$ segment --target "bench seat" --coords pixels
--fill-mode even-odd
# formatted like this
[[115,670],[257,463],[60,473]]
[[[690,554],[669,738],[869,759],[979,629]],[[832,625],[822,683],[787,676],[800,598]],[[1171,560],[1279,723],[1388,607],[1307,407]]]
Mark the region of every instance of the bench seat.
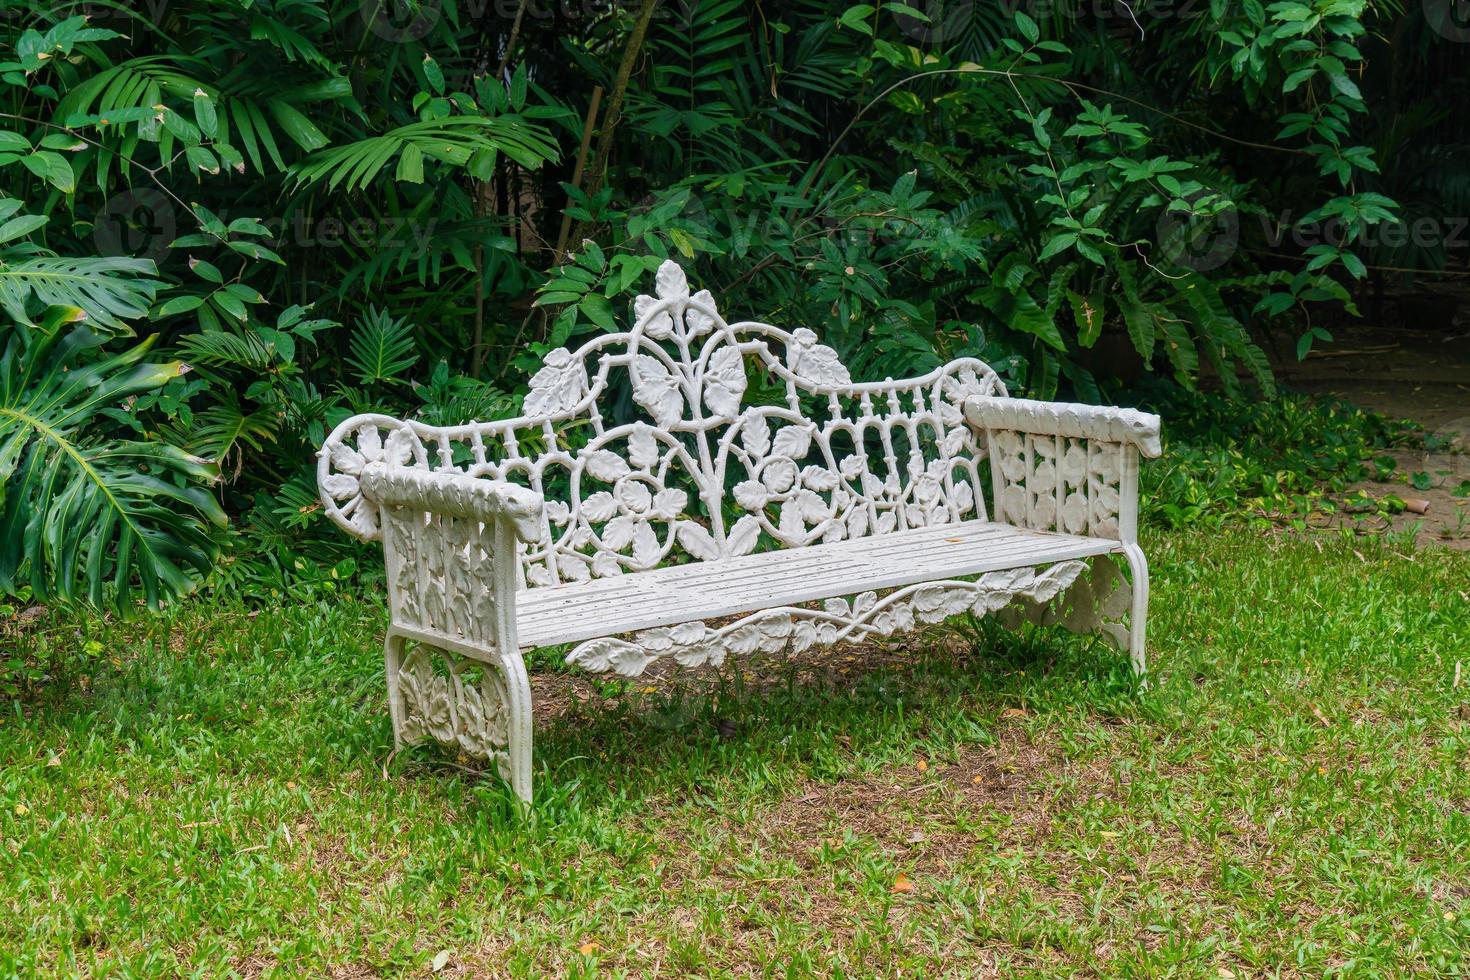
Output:
[[518,591],[516,614],[520,646],[525,649],[568,643],[691,621],[712,619],[827,598],[1117,552],[1123,547],[1117,541],[1032,530],[986,521],[976,520],[794,549],[666,567],[597,580]]

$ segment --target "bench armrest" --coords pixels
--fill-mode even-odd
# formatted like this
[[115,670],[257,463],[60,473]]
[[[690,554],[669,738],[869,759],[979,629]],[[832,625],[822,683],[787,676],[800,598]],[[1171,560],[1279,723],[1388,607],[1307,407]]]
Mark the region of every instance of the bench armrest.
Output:
[[488,525],[501,519],[507,522],[521,541],[533,543],[539,539],[544,500],[542,494],[512,483],[406,466],[394,466],[381,462],[372,462],[365,467],[360,479],[363,493],[367,499],[383,506],[407,508],[449,517],[471,519]]
[[963,412],[968,423],[985,434],[994,494],[994,520],[1017,527],[1101,538],[1130,544],[1136,540],[1138,505],[1139,456],[1156,457],[1161,453],[1159,416],[1126,409],[975,395],[965,401]]
[[1122,408],[985,396],[974,396],[964,402],[964,413],[967,421],[974,427],[987,430],[999,430],[1131,444],[1146,458],[1156,458],[1161,454],[1160,419],[1157,415]]

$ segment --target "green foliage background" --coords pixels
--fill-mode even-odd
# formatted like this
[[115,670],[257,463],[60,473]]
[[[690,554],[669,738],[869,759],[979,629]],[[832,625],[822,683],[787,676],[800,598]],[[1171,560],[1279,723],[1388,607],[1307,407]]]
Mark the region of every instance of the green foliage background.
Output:
[[[902,376],[964,353],[989,359],[1018,393],[1097,400],[1115,395],[1119,380],[1154,371],[1189,389],[1204,375],[1230,399],[1273,390],[1266,346],[1302,357],[1372,269],[1443,265],[1444,249],[1384,251],[1366,232],[1396,215],[1467,213],[1466,119],[1449,112],[1467,79],[1443,72],[1465,49],[1400,0],[1144,3],[1106,18],[1087,5],[873,4],[675,0],[569,4],[388,0],[170,0],[134,5],[11,1],[0,27],[0,296],[8,331],[0,373],[0,520],[11,532],[0,552],[0,589],[126,605],[187,590],[213,565],[218,583],[279,591],[351,570],[352,550],[318,520],[311,454],[334,421],[368,407],[448,422],[514,413],[527,371],[546,350],[616,327],[651,269],[670,255],[742,316],[816,326],[864,377]],[[96,376],[88,397],[53,397],[57,370]]]

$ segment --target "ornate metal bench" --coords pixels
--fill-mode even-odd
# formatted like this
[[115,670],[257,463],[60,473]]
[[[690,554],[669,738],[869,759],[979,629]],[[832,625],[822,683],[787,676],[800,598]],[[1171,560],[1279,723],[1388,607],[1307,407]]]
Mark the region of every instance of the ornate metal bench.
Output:
[[[772,653],[885,635],[967,612],[1100,632],[1129,653],[1141,675],[1149,577],[1136,536],[1139,455],[1159,454],[1159,418],[1132,410],[1010,399],[995,372],[980,360],[960,359],[916,380],[853,383],[837,355],[809,330],[723,320],[707,290],[690,295],[682,268],[668,261],[657,272],[657,297],[639,296],[631,331],[597,337],[576,351],[553,350],[533,379],[521,418],[443,428],[371,414],[339,424],[319,453],[319,486],[326,513],[351,535],[384,542],[391,616],[385,647],[390,712],[399,744],[429,737],[495,761],[522,800],[531,795],[531,699],[522,650],[570,643],[569,664],[632,676],[663,656],[685,665],[720,664],[728,654]],[[982,492],[987,467],[993,493],[989,510]]]

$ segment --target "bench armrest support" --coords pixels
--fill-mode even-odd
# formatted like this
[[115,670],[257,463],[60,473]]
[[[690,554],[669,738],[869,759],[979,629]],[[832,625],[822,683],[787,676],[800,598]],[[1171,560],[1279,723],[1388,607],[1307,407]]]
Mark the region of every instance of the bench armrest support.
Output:
[[963,403],[966,422],[985,434],[994,492],[994,520],[1023,528],[1097,537],[1129,544],[1136,541],[1138,505],[1139,456],[1156,457],[1161,453],[1159,416],[1128,409],[975,395]]
[[364,503],[376,509],[384,547],[393,628],[396,632],[475,658],[516,656],[519,648],[515,616],[519,565],[518,542],[536,542],[542,533],[544,500],[540,493],[513,484],[460,474],[375,461],[364,466],[360,479]]

